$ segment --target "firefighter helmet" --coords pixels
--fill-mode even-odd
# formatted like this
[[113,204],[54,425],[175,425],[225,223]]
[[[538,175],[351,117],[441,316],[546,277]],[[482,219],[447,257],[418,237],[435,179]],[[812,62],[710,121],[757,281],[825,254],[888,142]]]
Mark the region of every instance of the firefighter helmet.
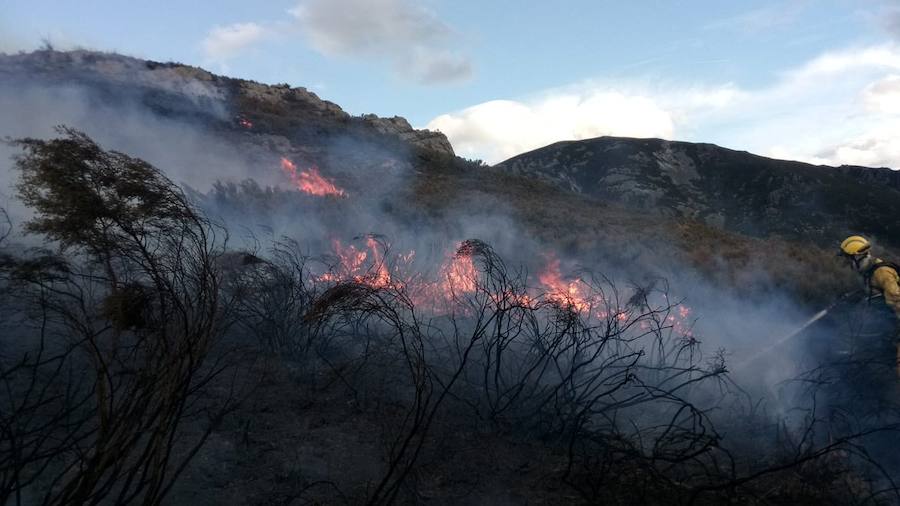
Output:
[[847,238],[841,243],[841,254],[848,256],[852,256],[864,254],[868,251],[871,245],[867,239],[861,236],[854,235]]

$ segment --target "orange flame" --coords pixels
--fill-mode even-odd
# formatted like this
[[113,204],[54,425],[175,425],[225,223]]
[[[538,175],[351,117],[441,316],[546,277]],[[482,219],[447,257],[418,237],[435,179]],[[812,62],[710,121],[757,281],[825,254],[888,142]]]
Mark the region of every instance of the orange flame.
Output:
[[[474,294],[487,287],[479,286],[479,273],[470,250],[462,242],[455,253],[446,260],[439,270],[439,280],[427,291],[430,296],[429,301],[433,303],[438,302],[447,305],[463,297]],[[536,308],[539,300],[526,293],[520,293],[510,289],[495,293],[483,292],[496,304],[507,306],[519,306],[529,308]],[[440,304],[434,305],[440,309]]]
[[583,312],[588,311],[595,305],[595,301],[586,295],[581,280],[577,278],[570,281],[565,281],[562,276],[560,270],[560,264],[559,260],[551,257],[544,271],[539,274],[538,278],[539,282],[543,285],[546,291],[545,297],[549,300],[566,307],[570,307],[578,312]]
[[400,280],[399,266],[409,264],[414,256],[414,251],[398,256],[398,264],[396,276],[392,274],[385,260],[383,250],[387,247],[371,237],[367,237],[364,248],[358,248],[352,244],[345,247],[336,239],[332,241],[332,247],[338,260],[332,271],[326,273],[315,279],[325,282],[352,281],[377,288],[400,287],[406,283]]
[[[627,324],[632,318],[641,317],[632,310],[616,308],[606,304],[601,294],[593,293],[581,279],[577,278],[568,281],[564,279],[561,273],[559,260],[551,256],[544,270],[539,274],[538,278],[545,291],[544,299],[579,313],[585,316],[592,316],[602,320],[607,320],[611,317],[620,324]],[[692,337],[693,333],[691,320],[692,311],[690,307],[680,303],[670,308],[671,312],[666,313],[658,324],[664,328],[669,328],[677,334],[687,337]],[[638,324],[643,331],[650,328],[649,321],[643,320]]]
[[472,255],[461,247],[448,256],[436,272],[437,278],[412,272],[411,266],[415,251],[397,255],[387,255],[389,245],[370,236],[360,245],[343,245],[338,239],[332,240],[332,248],[337,258],[337,264],[328,272],[316,278],[317,282],[332,282],[351,281],[375,288],[403,289],[418,308],[431,310],[437,314],[445,314],[460,310],[464,313],[469,309],[459,304],[468,296],[481,292],[497,304],[535,309],[547,302],[557,305],[586,317],[628,325],[632,322],[637,323],[642,330],[659,327],[668,328],[681,336],[692,337],[691,308],[682,304],[676,305],[655,324],[641,316],[636,309],[614,307],[579,278],[566,279],[561,272],[560,261],[551,256],[538,276],[543,294],[506,291],[489,294],[480,283],[477,265]]
[[298,171],[297,166],[291,161],[286,158],[282,157],[281,162],[282,171],[289,177],[292,183],[298,190],[312,195],[321,196],[334,195],[332,196],[342,197],[347,196],[345,192],[320,175],[318,168],[314,165],[307,171]]
[[440,271],[441,279],[440,284],[442,292],[447,295],[448,300],[453,294],[468,293],[472,293],[476,291],[477,285],[477,271],[473,260],[471,256],[457,253],[444,263]]
[[372,253],[373,264],[372,268],[370,285],[377,287],[387,287],[392,284],[391,275],[385,263],[383,254],[379,250],[379,244],[372,237],[368,237],[365,244]]

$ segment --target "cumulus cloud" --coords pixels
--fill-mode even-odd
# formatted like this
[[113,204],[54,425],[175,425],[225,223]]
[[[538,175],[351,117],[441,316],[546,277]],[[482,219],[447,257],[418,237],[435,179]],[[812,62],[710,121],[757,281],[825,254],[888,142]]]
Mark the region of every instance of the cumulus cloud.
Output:
[[458,154],[471,158],[479,158],[491,163],[558,141],[587,139],[600,136],[653,137],[672,139],[689,131],[705,112],[728,107],[745,99],[746,93],[729,83],[713,88],[686,87],[663,92],[647,89],[634,83],[613,83],[591,82],[545,92],[532,98],[523,100],[496,100],[476,105],[463,110],[438,116],[428,123],[426,128],[440,131],[447,135]]
[[780,74],[769,85],[751,89],[730,83],[698,85],[665,83],[652,86],[634,81],[606,81],[588,82],[561,89],[547,91],[532,100],[494,100],[434,118],[426,127],[446,133],[459,154],[494,162],[553,142],[604,135],[666,138],[698,142],[708,142],[780,158],[800,160],[813,163],[873,165],[900,168],[900,153],[896,139],[900,129],[900,47],[889,44],[827,52]]
[[305,0],[289,11],[296,19],[314,47],[324,55],[350,57],[374,57],[389,62],[398,74],[424,84],[446,83],[468,79],[472,73],[472,62],[463,54],[453,49],[461,43],[452,29],[438,18],[434,12],[409,0]]
[[810,146],[794,146],[776,145],[765,154],[777,158],[800,160],[811,164],[840,165],[853,165],[873,167],[887,167],[900,169],[900,146],[896,142],[897,132],[900,132],[900,120],[888,121],[883,123],[870,126],[858,134],[829,143],[821,143]]
[[895,114],[900,116],[900,75],[896,74],[892,74],[869,85],[863,91],[863,99],[868,111],[875,113]]
[[262,25],[251,22],[239,23],[226,26],[218,26],[211,29],[201,43],[201,47],[207,60],[222,64],[241,53],[249,47],[257,43],[267,35],[267,31]]
[[[754,102],[775,116],[768,122],[769,136],[758,135],[753,141],[759,152],[772,156],[833,165],[843,164],[890,167],[900,169],[900,152],[896,140],[900,127],[900,46],[882,45],[831,52],[821,55],[795,70],[785,73],[783,80],[776,85],[757,94]],[[792,144],[785,144],[785,139],[792,139]],[[759,130],[766,123],[760,122]]]
[[896,46],[890,45],[881,45],[863,48],[855,48],[844,50],[827,52],[811,60],[797,69],[785,73],[789,81],[801,82],[842,75],[848,72],[860,70],[900,69],[900,52]]
[[900,168],[900,145],[896,143],[897,135],[900,130],[900,120],[875,126],[861,135],[835,146],[819,155],[833,164],[863,165],[863,166]]

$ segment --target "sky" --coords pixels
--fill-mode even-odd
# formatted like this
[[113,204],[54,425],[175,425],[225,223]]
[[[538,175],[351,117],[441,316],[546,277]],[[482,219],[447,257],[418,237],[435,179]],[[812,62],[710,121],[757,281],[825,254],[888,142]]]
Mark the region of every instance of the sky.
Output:
[[305,87],[353,114],[403,115],[416,127],[444,131],[460,156],[493,163],[557,141],[616,135],[711,143],[768,156],[816,163],[900,167],[900,0],[670,1],[646,0],[624,1],[320,0],[129,2],[106,0],[0,0],[0,53],[32,50],[47,42],[60,49],[90,48],[155,60],[182,62],[234,77]]

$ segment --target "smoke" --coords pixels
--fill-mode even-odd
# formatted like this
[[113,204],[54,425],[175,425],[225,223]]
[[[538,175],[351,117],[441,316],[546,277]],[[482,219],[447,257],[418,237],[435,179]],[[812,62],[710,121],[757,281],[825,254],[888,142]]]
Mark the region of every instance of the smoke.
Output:
[[[405,201],[415,195],[418,178],[407,153],[347,135],[329,139],[316,156],[301,152],[291,159],[301,168],[314,164],[329,168],[327,174],[349,193],[347,198],[324,198],[304,195],[292,190],[278,167],[279,158],[291,154],[272,150],[260,139],[248,138],[242,143],[208,127],[210,122],[227,120],[225,104],[218,100],[197,107],[212,120],[194,121],[162,115],[148,107],[138,95],[118,96],[108,101],[93,88],[78,85],[40,86],[0,85],[0,107],[9,113],[0,118],[0,135],[11,138],[54,136],[53,126],[63,124],[85,131],[105,148],[118,150],[146,160],[163,169],[170,178],[203,194],[203,204],[209,213],[228,223],[234,246],[241,247],[264,238],[271,242],[282,236],[294,238],[316,253],[327,253],[336,239],[347,245],[354,239],[373,232],[386,238],[397,252],[413,251],[435,265],[445,259],[462,239],[477,238],[489,244],[513,266],[520,266],[534,275],[540,271],[550,255],[560,254],[536,239],[517,221],[515,211],[508,204],[486,193],[470,197],[457,206],[445,205],[440,217],[411,210]],[[805,313],[780,295],[767,304],[748,303],[702,281],[703,277],[656,255],[626,266],[600,253],[563,259],[564,275],[584,269],[603,274],[616,273],[616,283],[641,285],[656,277],[670,278],[675,297],[684,297],[698,319],[695,331],[710,349],[724,348],[737,358],[771,342],[804,320]],[[1,145],[4,208],[11,209],[14,221],[20,223],[25,210],[16,207],[12,194],[14,146]],[[788,366],[792,356],[780,352],[778,361],[766,361],[767,371],[762,377],[780,381],[798,371]],[[216,97],[209,89],[198,93],[183,85],[190,97]],[[279,185],[282,191],[266,190],[268,185]],[[214,181],[223,182],[214,189]]]
[[[319,146],[295,146],[287,139],[227,128],[231,121],[228,104],[217,89],[187,80],[172,82],[164,87],[166,110],[159,110],[160,99],[134,91],[116,92],[73,83],[56,86],[15,83],[0,83],[0,137],[54,137],[53,125],[64,124],[86,132],[106,149],[114,149],[144,159],[165,171],[171,179],[189,187],[210,216],[227,226],[234,249],[264,249],[284,236],[295,240],[312,256],[333,253],[334,243],[361,245],[359,237],[376,233],[390,243],[393,254],[415,252],[414,269],[435,272],[463,240],[474,238],[491,245],[512,271],[530,275],[529,284],[543,291],[536,278],[551,257],[560,260],[560,273],[568,281],[593,275],[606,276],[621,290],[625,301],[638,290],[650,288],[689,309],[685,315],[675,313],[680,325],[691,327],[685,337],[698,341],[707,361],[723,355],[737,389],[756,402],[762,398],[773,421],[788,419],[811,401],[791,382],[816,366],[811,338],[833,343],[833,337],[820,329],[777,344],[814,314],[774,286],[763,293],[745,293],[714,285],[706,276],[672,259],[673,246],[661,235],[650,245],[623,244],[617,251],[558,251],[555,245],[534,235],[511,203],[487,192],[472,191],[453,205],[454,194],[435,192],[441,205],[420,201],[421,185],[433,184],[433,179],[470,177],[463,171],[429,175],[430,166],[416,162],[412,154],[394,144],[351,134],[323,137]],[[314,165],[347,194],[346,198],[305,195],[292,188],[279,167],[280,157],[287,157],[302,170]],[[18,224],[28,213],[13,201],[12,145],[0,145],[1,205],[9,210]],[[713,409],[723,396],[718,392],[695,392],[700,409]],[[746,278],[765,279],[764,269],[750,266],[741,274]],[[735,412],[725,411],[718,415],[730,422]],[[771,352],[748,361],[772,345]]]
[[[112,92],[88,86],[72,84],[51,86],[28,83],[0,82],[0,108],[4,113],[0,118],[0,138],[13,139],[28,137],[51,138],[57,135],[54,129],[57,125],[65,125],[85,132],[106,149],[117,150],[145,160],[163,169],[173,181],[207,192],[215,180],[236,181],[251,177],[268,184],[278,182],[277,177],[260,163],[260,159],[274,158],[274,154],[253,145],[248,145],[214,132],[215,123],[226,120],[224,103],[210,95],[210,90],[197,83],[176,83],[171,85],[172,96],[185,101],[171,106],[193,108],[200,118],[186,119],[166,115],[151,109],[140,94],[129,92]],[[8,144],[0,144],[0,203],[10,210],[15,222],[21,222],[22,211],[12,199],[15,175],[12,158],[18,149]]]

